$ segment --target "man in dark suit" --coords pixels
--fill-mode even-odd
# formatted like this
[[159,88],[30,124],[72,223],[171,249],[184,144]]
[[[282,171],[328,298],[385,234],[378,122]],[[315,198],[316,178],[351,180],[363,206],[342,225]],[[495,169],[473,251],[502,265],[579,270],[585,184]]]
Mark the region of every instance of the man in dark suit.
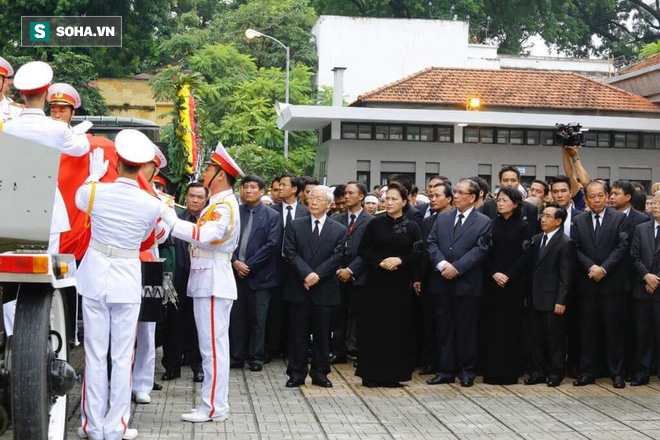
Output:
[[473,180],[463,179],[453,188],[454,203],[455,209],[439,215],[428,239],[428,248],[430,264],[435,270],[431,276],[430,287],[435,298],[435,325],[440,357],[440,369],[435,377],[426,382],[431,385],[454,382],[457,374],[461,380],[461,386],[472,387],[475,376],[475,367],[477,355],[477,332],[480,298],[482,293],[484,280],[484,261],[487,255],[492,220],[474,209],[474,204],[478,196],[479,186]]
[[[640,224],[651,220],[642,213],[637,212],[632,206],[633,198],[635,196],[636,188],[632,183],[626,180],[618,180],[612,183],[609,199],[610,207],[620,212],[624,213],[627,217],[627,232],[630,242],[632,242],[635,228]],[[625,267],[629,272],[627,276],[629,280],[628,290],[625,294],[626,299],[624,325],[625,325],[624,352],[624,366],[626,378],[632,378],[634,366],[633,364],[635,341],[634,302],[632,291],[632,279],[634,272],[633,263],[629,253],[625,257]]]
[[[509,166],[505,166],[500,170],[499,175],[500,187],[510,187],[518,190],[520,183],[520,172],[517,167]],[[522,220],[527,221],[532,227],[534,231],[539,231],[538,214],[538,210],[535,205],[525,201],[523,201],[521,216],[522,214]],[[496,218],[498,214],[496,200],[494,199],[488,201],[483,204],[481,212],[485,215],[492,219]]]
[[526,301],[529,312],[529,338],[534,370],[530,377],[524,381],[525,385],[532,385],[546,382],[549,387],[560,386],[564,376],[566,355],[566,328],[565,313],[575,260],[575,251],[573,241],[562,232],[563,223],[566,219],[566,211],[557,203],[550,203],[544,210],[540,220],[543,233],[534,236],[528,250],[530,266]]
[[421,289],[418,293],[421,312],[419,318],[421,329],[421,362],[420,375],[437,374],[439,361],[436,343],[434,322],[435,316],[433,293],[430,288],[430,279],[432,272],[428,257],[428,239],[434,226],[438,214],[449,211],[453,203],[452,186],[447,183],[437,183],[428,193],[432,215],[423,219],[421,227],[422,240],[426,249],[427,256],[420,263]]
[[230,324],[230,342],[231,366],[235,368],[243,368],[246,357],[249,362],[250,370],[254,372],[261,371],[265,358],[264,348],[267,312],[272,289],[277,285],[278,273],[273,255],[281,251],[281,218],[276,212],[260,203],[265,190],[265,182],[259,176],[249,175],[242,180],[243,197],[246,203],[239,207],[241,230],[238,246],[233,255],[232,262],[236,278],[238,295],[232,306]]
[[309,373],[312,379],[312,384],[327,388],[332,387],[332,383],[327,377],[331,370],[329,349],[332,308],[339,304],[339,281],[336,274],[344,257],[347,231],[345,227],[327,216],[327,212],[333,197],[329,187],[317,185],[308,197],[310,216],[293,220],[286,230],[284,248],[285,254],[291,268],[286,285],[284,299],[290,303],[289,314],[289,361],[287,372],[289,379],[285,386],[291,388],[303,385],[308,374],[307,358],[310,330],[313,336],[311,369]]
[[[266,340],[266,362],[269,362],[271,358],[286,353],[287,337],[287,324],[286,310],[283,295],[289,269],[284,259],[283,249],[281,253],[276,253],[272,256],[276,261],[276,266],[278,274],[278,280],[277,287],[272,290],[267,321]],[[279,196],[282,203],[271,205],[270,208],[275,210],[281,218],[281,236],[283,237],[286,228],[291,221],[309,215],[309,209],[298,201],[298,197],[303,189],[303,183],[298,176],[289,173],[281,176],[279,180]]]
[[624,351],[624,318],[625,292],[628,286],[626,262],[626,255],[629,251],[629,238],[627,234],[626,215],[607,207],[608,194],[605,184],[599,181],[592,181],[587,184],[585,201],[590,210],[590,214],[579,216],[574,220],[571,235],[577,248],[578,270],[578,289],[580,296],[580,332],[581,344],[580,377],[574,382],[574,386],[582,386],[594,383],[597,372],[599,343],[601,335],[601,325],[605,327],[604,333],[608,368],[615,388],[625,388],[623,361]]
[[332,339],[331,347],[332,353],[330,359],[331,364],[343,363],[347,361],[346,351],[356,357],[358,348],[357,335],[357,320],[362,292],[366,284],[366,264],[358,254],[358,249],[366,227],[373,217],[363,210],[362,204],[368,190],[364,184],[357,182],[349,182],[345,189],[345,204],[347,211],[332,218],[347,228],[347,253],[337,274],[340,284],[340,304],[333,313]]
[[[190,255],[187,242],[174,238],[175,256],[174,286],[179,295],[179,304],[175,307],[172,303],[168,303],[166,317],[163,323],[163,356],[162,363],[165,369],[162,380],[172,380],[180,377],[180,370],[184,359],[190,366],[194,374],[194,382],[203,382],[204,376],[202,368],[196,328],[193,313],[193,299],[186,295],[190,268]],[[202,183],[194,182],[188,186],[186,194],[186,210],[177,210],[177,214],[180,219],[196,223],[209,198],[209,191]]]
[[[429,198],[435,186],[448,182],[448,179],[444,176],[436,175],[431,177],[429,181],[426,189],[426,193]],[[431,207],[430,208],[430,202],[416,205],[415,208],[422,213],[422,217],[425,218],[432,216],[435,213]]]
[[651,211],[654,217],[653,221],[642,223],[636,227],[632,244],[631,255],[634,264],[633,287],[635,325],[637,342],[635,352],[635,374],[629,385],[633,386],[648,385],[654,359],[656,367],[660,364],[660,297],[656,294],[660,285],[660,192],[657,192],[653,199]]

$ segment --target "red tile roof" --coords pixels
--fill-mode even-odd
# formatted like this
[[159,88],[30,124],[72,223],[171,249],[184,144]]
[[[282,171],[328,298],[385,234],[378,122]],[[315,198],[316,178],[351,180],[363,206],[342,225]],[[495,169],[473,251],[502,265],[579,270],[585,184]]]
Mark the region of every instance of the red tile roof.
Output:
[[419,72],[360,96],[355,103],[398,103],[447,105],[464,108],[471,97],[480,97],[484,109],[491,107],[541,108],[549,109],[638,112],[660,112],[660,107],[645,98],[591,78],[568,72],[525,70],[494,70],[439,68],[432,67]]
[[639,70],[659,64],[660,64],[660,53],[655,55],[654,55],[643,60],[634,65],[629,68],[624,70],[622,73],[628,73]]

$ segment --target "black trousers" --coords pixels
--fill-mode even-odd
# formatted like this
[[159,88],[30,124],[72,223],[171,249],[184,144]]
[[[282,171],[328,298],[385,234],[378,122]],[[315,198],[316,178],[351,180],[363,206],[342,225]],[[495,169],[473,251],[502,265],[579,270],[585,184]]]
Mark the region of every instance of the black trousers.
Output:
[[462,379],[473,379],[476,375],[477,345],[477,330],[481,297],[463,297],[455,296],[443,291],[434,292],[436,343],[440,354],[439,374],[443,377],[453,377],[457,376]]
[[532,376],[539,377],[546,377],[550,379],[562,381],[564,377],[566,365],[567,343],[566,339],[567,315],[556,315],[553,311],[539,311],[531,307],[528,311],[528,325],[529,345],[533,362],[533,369]]
[[581,349],[580,368],[582,374],[592,377],[598,377],[599,343],[604,337],[607,367],[610,376],[624,375],[624,341],[625,317],[624,313],[625,297],[622,293],[613,295],[593,296],[583,295],[580,299],[580,327]]
[[229,334],[230,344],[230,353],[232,362],[242,362],[246,360],[252,363],[263,364],[265,359],[265,346],[266,322],[271,293],[270,290],[253,290],[247,280],[237,279],[238,293],[231,310]]
[[436,369],[439,363],[438,352],[438,345],[436,341],[436,337],[434,319],[435,315],[434,300],[434,296],[432,292],[427,289],[421,291],[420,298],[422,317],[422,353],[421,362],[422,366],[430,366]]
[[166,371],[180,371],[183,357],[186,357],[191,368],[195,372],[202,372],[202,363],[193,311],[193,298],[189,298],[185,293],[185,288],[177,291],[184,293],[179,295],[179,302],[176,308],[172,303],[167,304],[166,315],[162,324],[163,334],[163,353],[162,364]]
[[660,301],[646,300],[635,300],[634,307],[636,330],[635,363],[635,377],[640,378],[648,378],[653,372],[653,367],[654,359],[656,368],[660,365]]
[[347,353],[357,351],[358,347],[357,338],[357,327],[363,286],[356,286],[351,283],[345,283],[340,286],[340,304],[334,308],[332,319],[332,329],[331,352],[339,355]]
[[307,357],[308,353],[310,329],[313,337],[311,369],[308,374],[314,379],[325,378],[331,371],[329,356],[330,352],[330,332],[333,306],[321,306],[313,305],[311,300],[308,296],[303,303],[290,303],[289,308],[289,352],[287,374],[290,378],[305,379],[308,373]]
[[288,321],[287,317],[288,311],[288,304],[283,300],[283,296],[285,285],[284,281],[280,285],[272,289],[271,294],[268,311],[266,325],[266,332],[265,347],[266,353],[272,357],[276,357],[282,354],[286,355],[287,351],[288,331]]

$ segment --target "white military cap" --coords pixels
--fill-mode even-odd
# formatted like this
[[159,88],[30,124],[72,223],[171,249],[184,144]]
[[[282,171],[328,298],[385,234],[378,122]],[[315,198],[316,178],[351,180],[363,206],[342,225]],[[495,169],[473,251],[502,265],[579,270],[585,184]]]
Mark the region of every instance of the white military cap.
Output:
[[223,146],[221,142],[219,142],[213,154],[207,163],[214,164],[218,166],[227,173],[235,178],[240,175],[241,177],[245,176],[244,172],[240,168],[233,159],[228,153]]
[[2,57],[0,57],[0,75],[6,77],[11,77],[14,73],[13,67],[11,65],[7,60]]
[[158,168],[163,168],[167,166],[167,160],[165,156],[162,152],[159,147],[154,144],[155,156],[153,160]]
[[81,105],[81,100],[80,96],[73,86],[65,83],[57,83],[50,86],[48,90],[47,98],[50,105],[69,105],[76,109],[78,109]]
[[119,132],[115,139],[115,144],[118,156],[120,160],[129,165],[139,166],[153,161],[155,156],[155,146],[145,134],[135,129],[124,129]]
[[430,202],[429,198],[425,195],[421,194],[418,194],[416,199],[418,203],[430,203]]
[[14,87],[19,90],[22,94],[37,94],[47,90],[53,78],[53,70],[47,63],[40,61],[32,61],[34,62],[29,62],[19,68],[14,77]]
[[371,203],[378,204],[378,200],[376,196],[370,195],[369,195],[365,197],[364,201],[365,205],[367,203]]

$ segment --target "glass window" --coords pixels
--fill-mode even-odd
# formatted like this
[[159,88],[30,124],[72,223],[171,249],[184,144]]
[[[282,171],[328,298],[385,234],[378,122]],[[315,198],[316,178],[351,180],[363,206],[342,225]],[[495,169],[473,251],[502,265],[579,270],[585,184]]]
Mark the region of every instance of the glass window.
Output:
[[360,124],[358,133],[359,139],[363,139],[370,140],[372,139],[372,127],[373,126],[369,125]]
[[528,130],[527,133],[527,145],[539,145],[539,131],[533,130]]
[[403,140],[403,127],[401,126],[390,126],[389,129],[389,139],[392,140]]
[[656,149],[660,149],[660,135],[656,135],[655,138],[655,147]]
[[652,134],[644,134],[643,137],[643,148],[646,149],[654,149],[655,147],[655,136]]
[[625,133],[615,133],[614,136],[614,147],[617,148],[625,148],[626,146],[626,137]]
[[555,145],[555,133],[552,131],[541,131],[540,134],[540,145]]
[[342,138],[347,139],[356,139],[357,137],[357,130],[358,126],[355,124],[345,124],[344,126],[343,124]]
[[407,126],[406,129],[406,140],[409,141],[419,141],[420,137],[420,127],[418,126]]
[[523,144],[524,140],[524,131],[515,129],[510,131],[510,140],[511,144],[516,144],[518,145]]
[[639,136],[638,134],[628,133],[626,136],[627,140],[626,147],[630,149],[636,149],[640,148]]
[[509,130],[507,129],[498,129],[497,132],[497,143],[500,144],[508,144],[509,142]]
[[421,128],[420,137],[421,141],[423,141],[428,142],[433,141],[433,136],[434,128],[431,126],[422,126]]
[[389,138],[389,127],[384,125],[377,125],[375,128],[375,139],[378,140],[388,140]]
[[451,142],[452,140],[452,135],[453,127],[438,127],[438,133],[437,140],[440,142]]
[[488,144],[492,144],[494,141],[494,129],[490,128],[481,128],[480,131],[480,142],[483,143]]
[[588,147],[597,147],[598,145],[598,134],[594,132],[587,132],[585,133],[584,134],[584,138],[585,146]]
[[477,128],[465,128],[464,131],[464,142],[467,143],[478,143],[479,141],[479,129]]
[[611,144],[611,140],[610,133],[606,132],[600,132],[602,133],[598,133],[598,147],[601,148],[610,148]]

